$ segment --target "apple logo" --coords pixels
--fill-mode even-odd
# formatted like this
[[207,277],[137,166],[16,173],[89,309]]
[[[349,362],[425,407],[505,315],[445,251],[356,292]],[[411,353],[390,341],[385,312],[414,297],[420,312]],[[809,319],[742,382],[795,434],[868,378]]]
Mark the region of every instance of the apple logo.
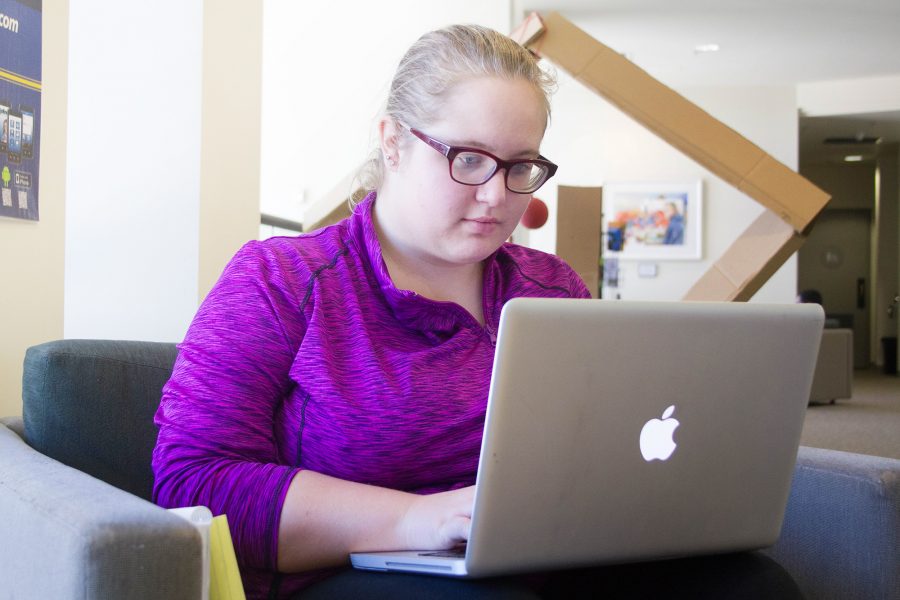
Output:
[[655,460],[665,461],[671,456],[676,447],[673,437],[675,429],[680,425],[679,421],[671,417],[676,407],[672,404],[662,413],[662,419],[650,419],[643,427],[640,436],[640,449],[644,459],[648,462]]

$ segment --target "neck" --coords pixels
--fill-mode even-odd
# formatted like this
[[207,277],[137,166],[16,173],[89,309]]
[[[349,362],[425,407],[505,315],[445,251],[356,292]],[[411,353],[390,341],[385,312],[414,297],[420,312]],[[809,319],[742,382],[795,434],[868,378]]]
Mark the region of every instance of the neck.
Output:
[[483,262],[467,264],[455,264],[441,261],[404,244],[403,240],[393,235],[389,227],[385,227],[385,219],[378,218],[378,201],[373,212],[373,222],[388,272],[394,284],[398,289],[409,290],[432,300],[457,303],[469,311],[476,320],[483,324]]
[[383,256],[394,285],[400,289],[406,289],[435,300],[458,302],[466,307],[470,298],[477,295],[480,303],[482,287],[483,264],[479,262],[471,265],[439,265],[427,260],[405,254],[392,245],[386,240],[382,240]]

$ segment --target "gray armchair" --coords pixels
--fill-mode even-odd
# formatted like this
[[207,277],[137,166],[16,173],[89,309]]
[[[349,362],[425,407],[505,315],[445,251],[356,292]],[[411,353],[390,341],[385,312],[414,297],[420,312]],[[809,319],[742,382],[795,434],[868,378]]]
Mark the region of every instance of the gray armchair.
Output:
[[25,356],[23,384],[23,418],[0,419],[0,561],[0,596],[7,598],[111,599],[199,599],[201,592],[201,539],[194,526],[151,503],[152,476],[150,457],[156,438],[153,416],[176,355],[175,344],[66,340],[30,347]]
[[[175,346],[160,343],[66,340],[30,347],[25,358],[23,386],[23,418],[0,419],[0,587],[3,597],[88,599],[199,598],[201,583],[200,537],[190,524],[149,502],[152,479],[150,456],[156,437],[153,416],[176,355]],[[801,447],[781,537],[767,552],[788,569],[809,599],[854,598],[900,600],[900,460]]]

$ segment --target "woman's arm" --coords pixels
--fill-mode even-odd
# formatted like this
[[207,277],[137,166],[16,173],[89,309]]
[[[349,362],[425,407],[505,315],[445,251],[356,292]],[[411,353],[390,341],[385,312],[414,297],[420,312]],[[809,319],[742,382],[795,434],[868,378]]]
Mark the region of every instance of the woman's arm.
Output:
[[424,496],[345,481],[306,470],[296,474],[288,490],[281,514],[278,539],[278,569],[286,573],[347,564],[349,552],[420,549],[447,549],[468,539],[475,486]]
[[303,292],[308,276],[285,250],[251,241],[236,254],[202,304],[183,341],[170,379],[166,384],[155,421],[159,431],[153,455],[154,501],[165,507],[205,505],[215,513],[227,515],[240,565],[250,568],[272,570],[276,567],[278,518],[287,489],[299,469],[283,458],[274,434],[277,404],[288,394],[293,383],[288,373],[305,332],[305,318],[295,291]]

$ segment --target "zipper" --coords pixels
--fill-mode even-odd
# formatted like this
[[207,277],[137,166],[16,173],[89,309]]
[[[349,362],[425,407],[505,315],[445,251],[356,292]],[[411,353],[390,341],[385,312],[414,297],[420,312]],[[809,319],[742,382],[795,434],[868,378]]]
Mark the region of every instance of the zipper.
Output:
[[496,347],[497,338],[497,334],[495,330],[486,322],[483,328],[485,332],[488,336],[492,347]]

